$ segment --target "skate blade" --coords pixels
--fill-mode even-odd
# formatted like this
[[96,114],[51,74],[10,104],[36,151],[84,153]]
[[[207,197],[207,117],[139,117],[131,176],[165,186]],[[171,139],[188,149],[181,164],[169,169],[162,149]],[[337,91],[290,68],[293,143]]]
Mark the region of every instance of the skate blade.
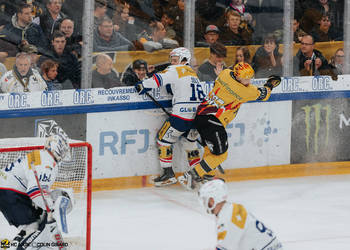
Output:
[[186,177],[182,176],[179,176],[178,178],[178,182],[185,188],[188,190],[193,191],[193,188],[192,190],[191,185]]
[[154,186],[156,187],[160,187],[172,185],[176,183],[177,183],[177,179],[174,177],[172,178],[171,178],[165,181],[159,182],[154,182]]

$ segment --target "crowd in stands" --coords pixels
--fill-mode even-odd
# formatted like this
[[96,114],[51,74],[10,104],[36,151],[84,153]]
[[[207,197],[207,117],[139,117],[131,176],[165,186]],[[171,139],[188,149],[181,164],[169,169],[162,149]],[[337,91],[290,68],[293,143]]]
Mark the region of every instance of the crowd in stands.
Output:
[[[4,83],[12,75],[17,82],[17,90],[29,91],[42,88],[44,82],[48,90],[81,88],[82,22],[84,1],[50,0],[0,0],[0,83],[2,92],[10,90]],[[212,81],[223,70],[242,60],[251,63],[256,73],[256,78],[264,78],[274,74],[282,75],[283,57],[279,46],[283,41],[283,21],[284,1],[276,0],[197,0],[195,4],[195,47],[208,48],[209,54],[208,58],[199,64],[196,70],[201,81]],[[97,54],[95,58],[95,65],[92,71],[93,87],[111,88],[121,86],[130,86],[134,82],[151,76],[153,72],[164,69],[147,63],[147,58],[132,59],[124,72],[118,72],[112,67],[116,59],[110,53],[121,51],[145,51],[150,53],[164,49],[172,49],[183,45],[185,0],[151,0],[147,1],[129,0],[95,0],[93,15],[94,20],[93,35],[93,52]],[[294,0],[293,43],[301,47],[293,58],[294,76],[319,75],[330,75],[335,80],[337,75],[343,73],[344,55],[343,49],[338,49],[331,59],[327,60],[320,50],[315,49],[315,42],[343,41],[344,0]],[[31,57],[28,70],[19,71],[19,63],[26,60]],[[4,62],[9,57],[16,58],[13,68],[6,69]],[[236,46],[235,57],[228,58],[227,51],[228,46]],[[30,81],[33,77],[39,80],[41,88],[31,88],[35,81]],[[253,54],[247,48],[252,45],[259,46]],[[231,63],[225,65],[227,58]],[[42,81],[36,76],[40,74]]]

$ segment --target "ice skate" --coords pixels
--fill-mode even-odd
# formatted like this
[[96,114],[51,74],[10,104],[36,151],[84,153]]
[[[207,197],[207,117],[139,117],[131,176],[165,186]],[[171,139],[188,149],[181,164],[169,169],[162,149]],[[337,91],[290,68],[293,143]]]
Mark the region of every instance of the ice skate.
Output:
[[164,168],[164,170],[163,174],[153,180],[155,186],[158,187],[171,185],[176,183],[177,182],[177,178],[176,180],[175,175],[172,169],[172,167],[167,167],[169,168]]

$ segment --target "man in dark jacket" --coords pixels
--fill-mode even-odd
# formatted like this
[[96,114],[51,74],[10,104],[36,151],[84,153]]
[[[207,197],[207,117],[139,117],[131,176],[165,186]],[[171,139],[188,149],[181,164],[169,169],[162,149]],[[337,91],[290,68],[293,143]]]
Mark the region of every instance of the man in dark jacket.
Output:
[[135,84],[136,83],[143,80],[148,76],[147,63],[146,61],[139,59],[138,59],[133,62],[131,67],[128,67],[126,71],[124,72],[122,80],[123,84],[127,86],[134,86]]
[[313,36],[309,35],[306,35],[301,38],[301,45],[299,50],[296,55],[293,59],[294,76],[303,76],[328,75],[333,76],[334,74],[332,72],[331,67],[328,63],[327,59],[323,56],[321,52],[313,48],[315,47]]
[[43,52],[47,50],[48,46],[48,41],[45,36],[40,26],[32,22],[32,10],[30,5],[26,4],[20,4],[15,15],[12,16],[11,23],[8,23],[5,27],[1,32],[2,35],[4,35],[4,39],[16,45],[24,43],[28,43],[34,45],[38,48],[39,52]]
[[52,37],[52,50],[44,56],[41,56],[38,63],[40,67],[40,64],[47,59],[52,59],[59,63],[58,73],[57,78],[58,81],[63,84],[63,89],[70,89],[72,88],[79,89],[81,85],[81,67],[80,63],[77,58],[73,53],[66,49],[66,40],[65,35],[61,32],[55,31]]
[[110,51],[125,51],[133,49],[134,47],[132,43],[122,35],[118,32],[115,32],[114,29],[112,20],[108,17],[103,17],[100,22],[97,29],[95,30],[93,40],[93,51],[95,52]]
[[[33,21],[39,23],[43,31],[47,38],[47,39],[51,40],[51,37],[55,30],[57,30],[59,25],[60,20],[67,17],[61,10],[62,8],[62,0],[47,0],[45,12]],[[77,10],[80,11],[82,10]]]

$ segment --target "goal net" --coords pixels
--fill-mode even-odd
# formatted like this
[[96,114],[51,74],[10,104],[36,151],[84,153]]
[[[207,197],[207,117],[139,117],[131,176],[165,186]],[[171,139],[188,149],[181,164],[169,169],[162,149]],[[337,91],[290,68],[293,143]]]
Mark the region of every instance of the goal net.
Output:
[[[74,193],[74,201],[73,209],[67,216],[68,234],[63,233],[64,242],[68,244],[68,249],[82,249],[90,250],[91,215],[91,189],[92,149],[89,143],[80,141],[70,140],[71,154],[69,161],[63,161],[59,168],[55,183],[53,184],[52,189],[61,188],[71,189]],[[42,149],[44,148],[45,139],[43,138],[33,137],[35,138],[22,138],[0,139],[0,168],[2,169],[15,160],[20,157],[24,157],[25,155],[33,150]]]

